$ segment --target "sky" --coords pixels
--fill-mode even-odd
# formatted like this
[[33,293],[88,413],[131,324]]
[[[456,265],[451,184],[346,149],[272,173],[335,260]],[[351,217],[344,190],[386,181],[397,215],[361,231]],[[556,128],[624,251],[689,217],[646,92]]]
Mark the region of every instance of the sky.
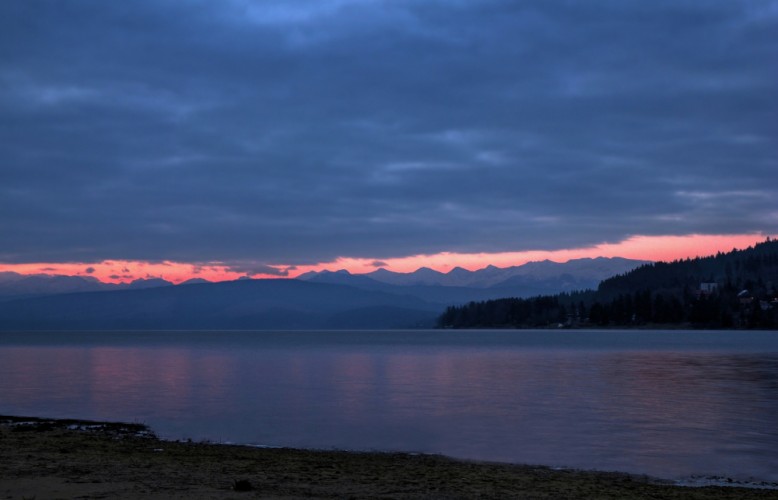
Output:
[[0,270],[83,274],[114,281],[144,277],[232,279],[237,276],[294,276],[309,269],[344,268],[361,273],[380,267],[394,269],[506,266],[544,258],[556,260],[600,255],[662,260],[713,253],[751,245],[778,231],[778,0],[639,1],[363,0],[81,1],[8,0],[0,3]]

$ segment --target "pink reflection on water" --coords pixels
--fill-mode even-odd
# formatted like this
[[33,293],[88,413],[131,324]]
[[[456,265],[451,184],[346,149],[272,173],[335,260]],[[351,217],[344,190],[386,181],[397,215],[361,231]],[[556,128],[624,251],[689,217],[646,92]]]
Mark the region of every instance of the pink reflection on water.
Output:
[[[180,410],[188,403],[191,392],[192,363],[189,352],[185,350],[167,349],[152,350],[139,348],[128,348],[96,347],[91,350],[89,367],[91,384],[88,391],[91,396],[92,409],[101,418],[107,418],[119,411],[125,414],[137,415],[136,403],[146,397],[153,397],[160,410],[167,412]],[[166,397],[155,397],[162,392]],[[150,387],[155,391],[149,395]]]
[[[33,408],[48,396],[53,396],[62,400],[78,400],[83,397],[82,387],[77,380],[83,380],[80,369],[88,363],[89,355],[88,349],[76,348],[46,347],[31,348],[25,347],[4,347],[0,352],[2,386],[14,389],[12,399],[15,405],[21,408]],[[73,381],[74,383],[61,383],[64,381]]]
[[173,415],[180,414],[203,400],[217,401],[224,395],[224,387],[235,378],[234,368],[228,355],[214,353],[198,353],[190,350],[173,348],[113,347],[70,348],[65,347],[4,347],[0,352],[3,393],[9,393],[17,412],[43,415],[36,407],[67,407],[67,411],[45,416],[67,416],[98,419],[141,419],[149,413],[148,406],[154,406],[154,412]]

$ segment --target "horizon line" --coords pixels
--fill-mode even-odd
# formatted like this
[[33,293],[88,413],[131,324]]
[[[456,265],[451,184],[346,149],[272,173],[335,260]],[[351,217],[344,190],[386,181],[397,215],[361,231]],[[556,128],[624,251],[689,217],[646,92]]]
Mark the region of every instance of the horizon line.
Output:
[[445,275],[458,267],[473,272],[492,266],[502,269],[520,266],[533,262],[549,261],[562,264],[572,260],[606,258],[621,258],[651,262],[669,262],[690,258],[711,256],[717,253],[743,249],[770,239],[769,235],[761,233],[730,235],[708,235],[658,236],[636,235],[615,243],[604,243],[586,247],[550,250],[529,250],[512,252],[472,253],[443,252],[382,259],[343,257],[320,263],[299,265],[289,264],[269,264],[247,261],[228,263],[216,261],[208,262],[191,262],[107,259],[97,262],[0,263],[0,272],[13,272],[23,275],[47,274],[51,275],[92,277],[103,283],[126,284],[139,279],[161,278],[176,284],[195,278],[201,278],[211,282],[232,281],[242,278],[258,279],[295,278],[312,271],[347,271],[351,274],[366,274],[382,269],[392,272],[407,274],[426,267]]

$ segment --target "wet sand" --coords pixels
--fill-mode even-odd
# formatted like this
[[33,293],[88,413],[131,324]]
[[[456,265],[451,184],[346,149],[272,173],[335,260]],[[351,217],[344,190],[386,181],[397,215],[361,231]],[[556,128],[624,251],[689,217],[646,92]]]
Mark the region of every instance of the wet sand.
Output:
[[0,416],[0,499],[141,498],[161,499],[250,498],[495,498],[560,499],[564,498],[613,499],[635,498],[702,499],[778,499],[778,490],[715,486],[692,488],[667,484],[645,477],[614,473],[562,470],[541,467],[461,461],[439,456],[390,453],[365,453],[259,448],[220,444],[162,441],[143,425]]

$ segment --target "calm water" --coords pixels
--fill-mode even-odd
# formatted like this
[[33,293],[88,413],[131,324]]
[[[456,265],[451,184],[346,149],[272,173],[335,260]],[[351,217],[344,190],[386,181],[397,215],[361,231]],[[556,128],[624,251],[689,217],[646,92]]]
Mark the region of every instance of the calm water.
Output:
[[540,331],[367,331],[363,332],[214,332],[0,333],[0,413],[145,422],[164,437],[298,447],[431,452],[466,458],[645,473],[670,479],[699,474],[778,481],[778,332]]

